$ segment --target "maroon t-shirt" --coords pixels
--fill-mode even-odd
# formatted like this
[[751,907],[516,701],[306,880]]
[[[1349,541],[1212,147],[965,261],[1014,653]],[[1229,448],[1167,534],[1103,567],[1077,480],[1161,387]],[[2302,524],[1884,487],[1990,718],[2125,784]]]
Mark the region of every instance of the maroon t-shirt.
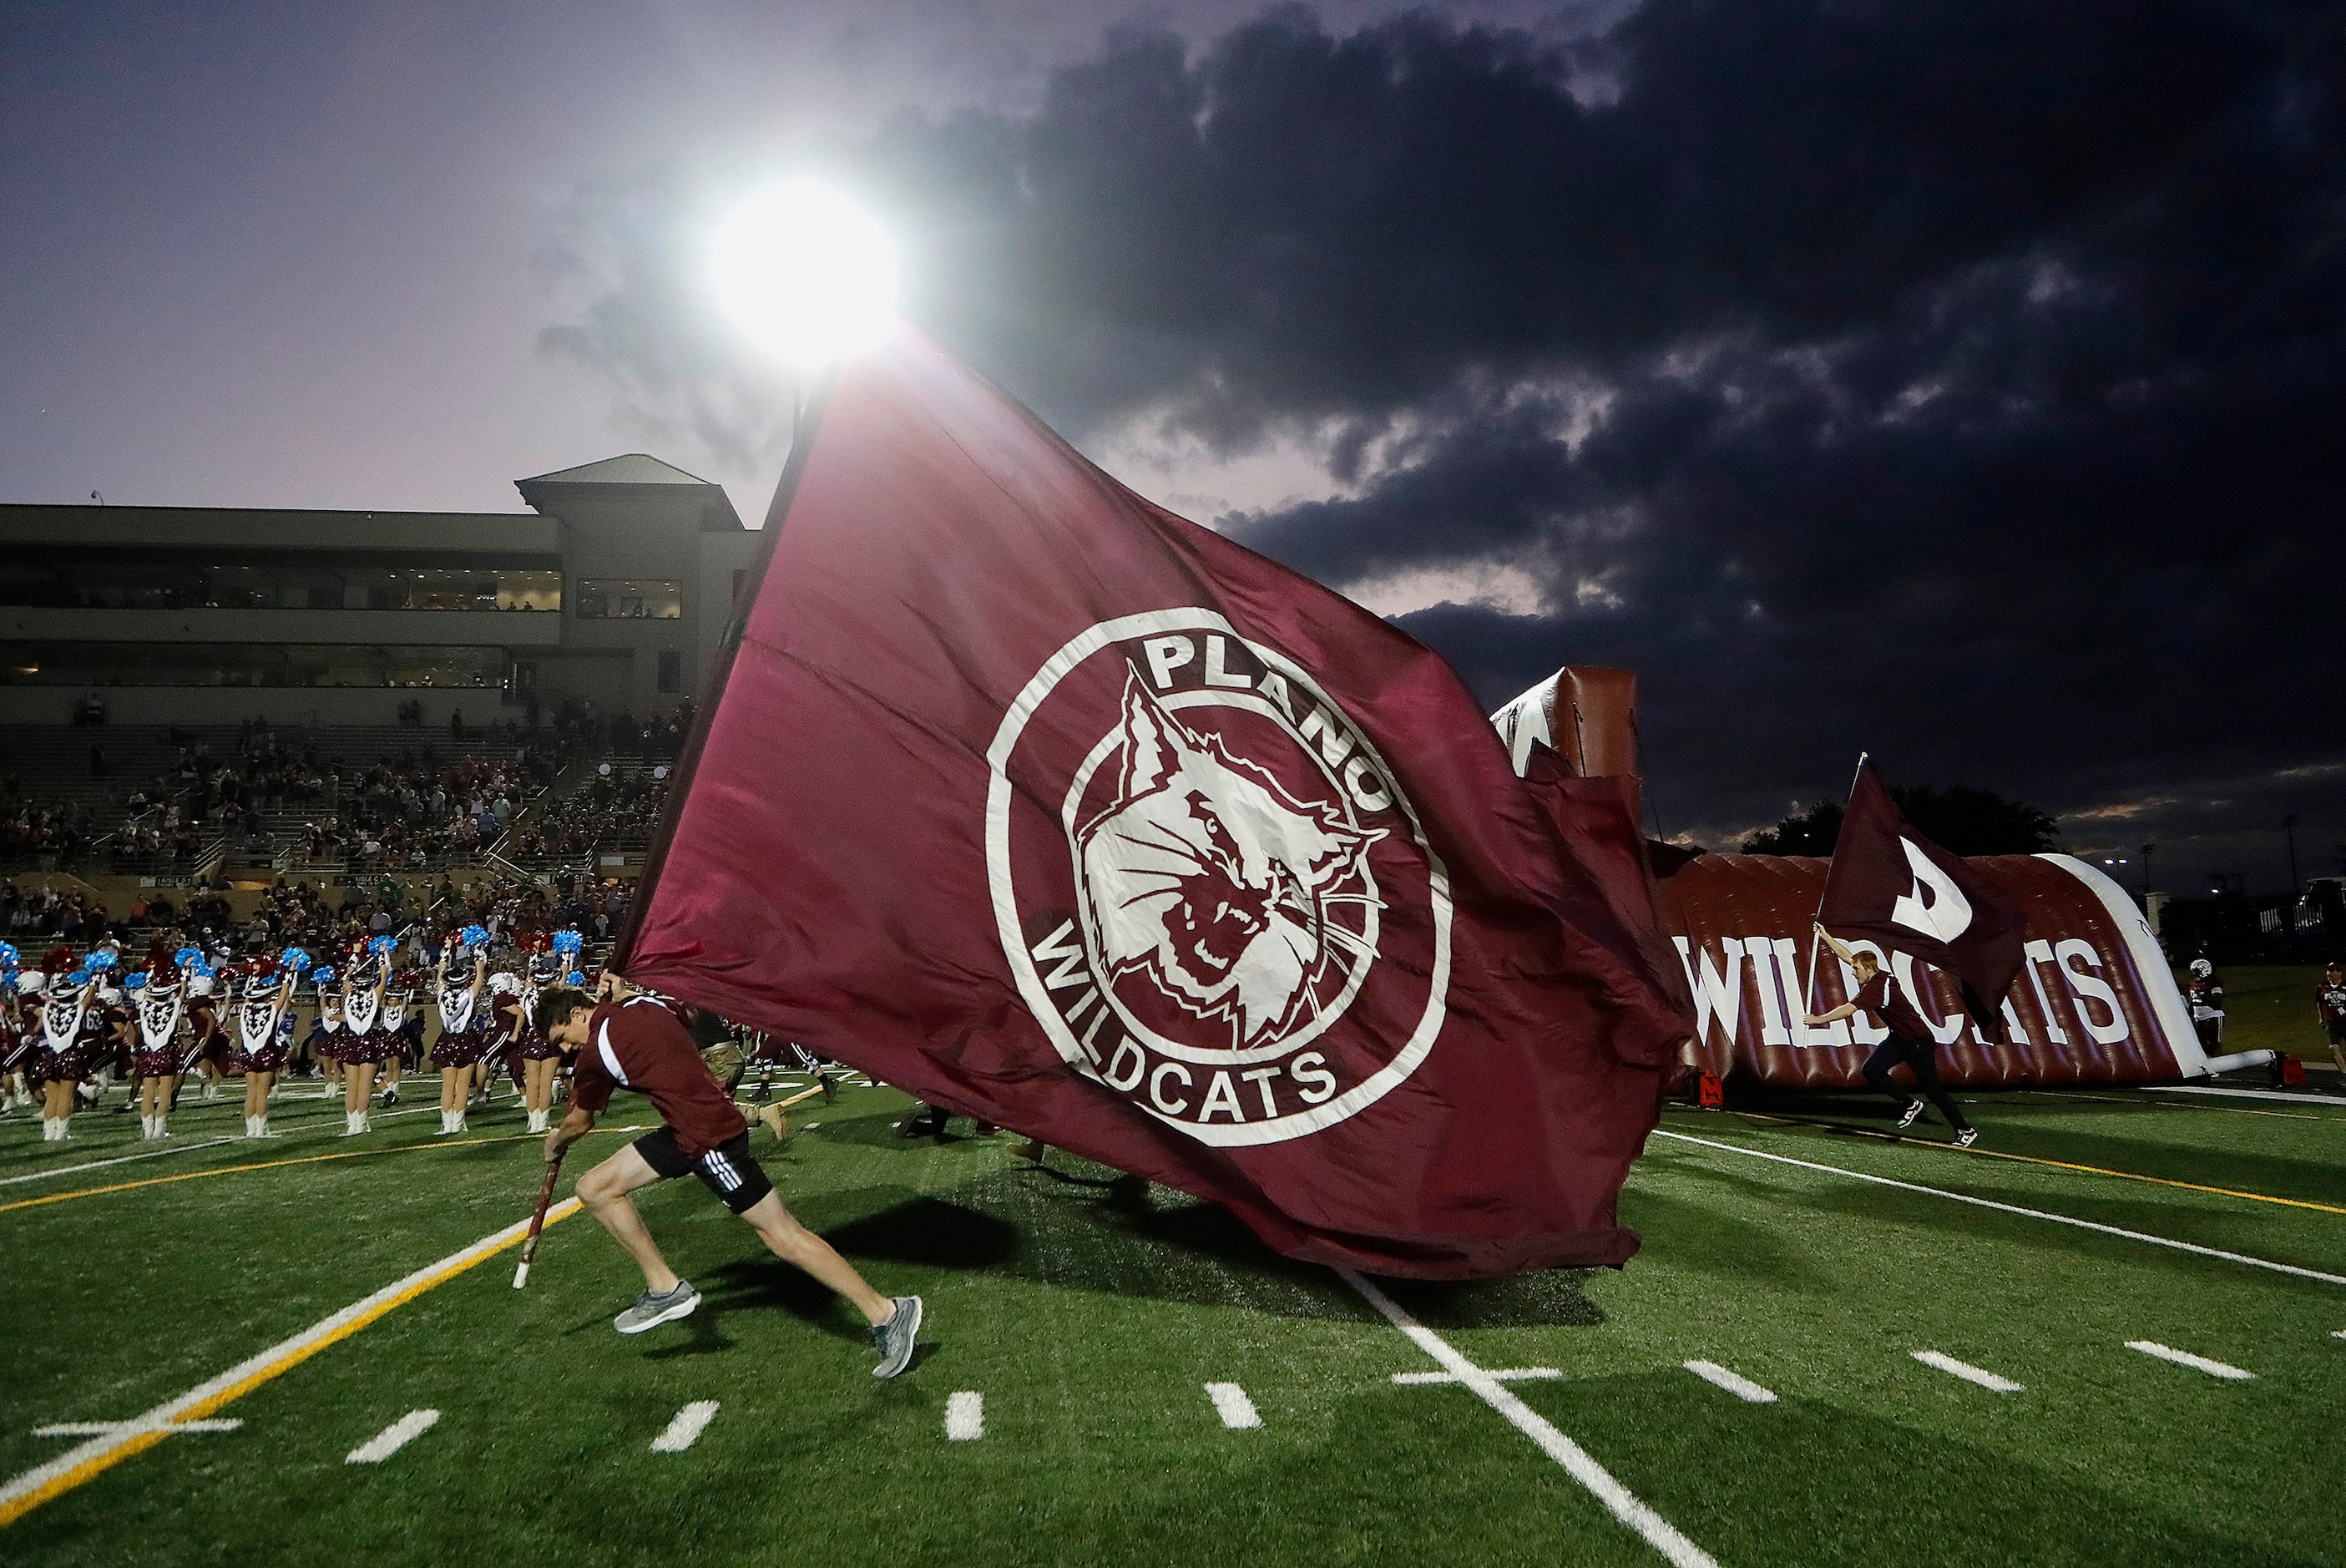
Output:
[[1892,984],[1889,972],[1877,970],[1873,976],[1861,986],[1852,1002],[1876,1027],[1884,1029],[1894,1037],[1929,1041],[1933,1038],[1923,1018]]
[[646,996],[597,1006],[590,1021],[587,1043],[576,1053],[571,1105],[596,1115],[607,1108],[614,1087],[632,1088],[650,1100],[687,1156],[695,1158],[747,1131],[747,1124],[721,1085],[706,1066],[691,1036],[668,1008]]

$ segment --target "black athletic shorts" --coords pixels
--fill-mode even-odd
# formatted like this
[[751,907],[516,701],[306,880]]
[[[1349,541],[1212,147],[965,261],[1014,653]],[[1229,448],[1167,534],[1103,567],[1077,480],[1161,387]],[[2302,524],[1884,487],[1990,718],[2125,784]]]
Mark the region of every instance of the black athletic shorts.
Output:
[[665,1125],[636,1141],[633,1146],[663,1180],[696,1174],[736,1215],[744,1213],[773,1190],[771,1183],[750,1153],[748,1129],[696,1159],[682,1152],[672,1129]]

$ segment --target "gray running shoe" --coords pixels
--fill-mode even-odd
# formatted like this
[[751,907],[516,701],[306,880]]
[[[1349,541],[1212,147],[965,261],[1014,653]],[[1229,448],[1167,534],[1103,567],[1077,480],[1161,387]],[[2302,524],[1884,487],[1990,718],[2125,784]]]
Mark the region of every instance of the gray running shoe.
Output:
[[615,1319],[615,1327],[619,1333],[631,1335],[644,1332],[661,1324],[690,1315],[700,1303],[700,1296],[688,1282],[679,1280],[676,1287],[663,1295],[646,1290],[634,1305]]
[[912,1360],[923,1317],[923,1302],[919,1297],[892,1298],[894,1312],[887,1322],[870,1329],[874,1348],[881,1359],[872,1375],[883,1379],[893,1378],[906,1369]]

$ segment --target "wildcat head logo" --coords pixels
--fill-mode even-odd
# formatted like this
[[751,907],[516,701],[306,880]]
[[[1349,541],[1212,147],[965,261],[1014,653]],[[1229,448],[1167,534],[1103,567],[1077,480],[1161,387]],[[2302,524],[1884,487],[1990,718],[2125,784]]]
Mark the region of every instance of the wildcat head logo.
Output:
[[1339,809],[1296,801],[1266,769],[1230,755],[1219,737],[1193,732],[1133,679],[1127,682],[1117,757],[1120,789],[1114,802],[1077,833],[1086,942],[1098,966],[1113,974],[1141,972],[1170,1000],[1201,1018],[1229,1021],[1234,1049],[1291,1033],[1332,967],[1345,971],[1373,960],[1374,942],[1329,917],[1339,902],[1375,906],[1364,851],[1384,830],[1355,827]]
[[1354,1115],[1407,1076],[1428,1052],[1443,1015],[1450,946],[1447,879],[1381,756],[1302,668],[1203,609],[1178,609],[1102,623],[1062,648],[1011,706],[989,755],[988,855],[996,919],[1012,972],[1029,1009],[1072,1069],[1192,1135],[1214,1144],[1265,1144],[1308,1134]]

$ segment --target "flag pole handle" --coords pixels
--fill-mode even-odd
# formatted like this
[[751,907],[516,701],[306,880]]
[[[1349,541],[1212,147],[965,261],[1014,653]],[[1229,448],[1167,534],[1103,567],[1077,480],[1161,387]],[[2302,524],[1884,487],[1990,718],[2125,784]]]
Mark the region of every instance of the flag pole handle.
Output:
[[[1802,1006],[1804,1013],[1813,1012],[1813,986],[1820,953],[1823,944],[1822,935],[1815,927],[1821,925],[1826,893],[1821,890],[1819,904],[1812,919],[1811,947],[1804,987]],[[1867,751],[1862,750],[1852,775],[1851,789],[1852,795],[1858,779],[1862,774],[1870,755]]]
[[556,1189],[563,1159],[566,1152],[566,1146],[547,1163],[512,1286],[516,1291],[525,1288],[529,1270],[534,1260],[551,1199]]

